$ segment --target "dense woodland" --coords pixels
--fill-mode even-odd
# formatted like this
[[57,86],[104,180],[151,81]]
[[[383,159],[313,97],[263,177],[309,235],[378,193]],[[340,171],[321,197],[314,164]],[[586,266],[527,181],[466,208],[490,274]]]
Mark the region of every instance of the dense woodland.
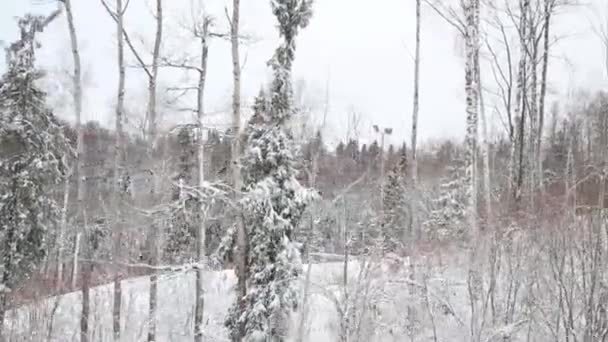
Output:
[[[196,341],[307,341],[314,290],[328,297],[339,322],[333,336],[340,341],[428,340],[507,341],[606,341],[608,334],[608,229],[606,191],[608,139],[608,93],[581,90],[570,102],[547,98],[554,40],[551,29],[561,13],[581,4],[567,0],[461,1],[416,0],[415,88],[411,104],[403,107],[403,117],[412,117],[411,139],[395,146],[384,141],[393,131],[376,127],[377,140],[350,138],[328,147],[321,125],[296,136],[306,105],[295,100],[292,73],[299,31],[305,30],[314,13],[313,0],[270,0],[280,40],[267,65],[273,76],[252,101],[251,116],[245,118],[241,87],[239,0],[231,0],[224,18],[214,18],[202,11],[189,30],[201,53],[194,59],[172,62],[163,53],[163,0],[154,0],[155,41],[148,52],[138,51],[123,23],[129,0],[101,1],[116,26],[118,88],[113,129],[82,120],[82,71],[71,0],[58,0],[58,10],[47,16],[28,15],[18,20],[19,38],[6,47],[7,69],[0,82],[0,341],[27,340],[14,334],[17,311],[67,293],[80,292],[78,341],[94,341],[98,323],[91,311],[91,292],[96,286],[110,284],[113,295],[108,300],[112,322],[102,340],[124,341],[125,328],[123,283],[141,276],[149,282],[144,330],[146,341],[164,341],[157,329],[157,313],[170,309],[159,306],[159,282],[168,274],[195,273],[189,339]],[[419,95],[421,32],[421,15],[442,17],[458,33],[464,48],[462,71],[466,107],[449,112],[467,121],[463,140],[418,141]],[[52,44],[37,38],[50,22],[63,20],[69,31],[73,61],[72,86],[73,120],[61,121],[48,105],[48,96],[39,85],[46,72],[38,68],[35,55],[40,44]],[[233,93],[228,130],[205,125],[205,92],[210,40],[229,39],[233,61]],[[166,127],[158,124],[158,72],[171,67],[195,75],[195,121]],[[234,296],[219,333],[210,329],[204,288],[206,272],[235,270]],[[146,123],[141,131],[126,130],[125,83],[127,60],[146,76],[148,98],[140,107]],[[312,266],[339,263],[342,274],[334,292],[311,285]],[[450,303],[450,287],[433,288],[432,281],[447,273],[456,274],[466,290],[458,295],[462,305]],[[31,341],[51,341],[55,308],[42,332],[28,336]],[[490,137],[487,127],[491,109],[500,115],[503,131]],[[598,26],[598,43],[608,48],[608,27]],[[216,31],[216,20],[228,20],[230,32]]]

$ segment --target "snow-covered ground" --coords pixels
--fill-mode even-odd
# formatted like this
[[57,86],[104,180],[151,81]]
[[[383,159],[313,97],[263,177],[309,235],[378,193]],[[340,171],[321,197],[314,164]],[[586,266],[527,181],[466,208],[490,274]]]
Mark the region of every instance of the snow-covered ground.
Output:
[[[432,341],[435,332],[438,341],[466,341],[469,333],[468,318],[467,289],[464,274],[459,268],[416,265],[417,275],[410,281],[408,262],[401,260],[397,264],[381,263],[369,263],[367,268],[363,262],[354,261],[349,264],[348,301],[344,301],[343,280],[343,263],[335,262],[312,265],[310,299],[306,341],[339,341],[340,321],[337,306],[350,313],[350,327],[351,341],[400,341],[409,340],[409,334],[415,335],[417,341]],[[76,292],[17,309],[10,313],[5,324],[9,341],[79,341],[80,293]],[[159,309],[157,317],[157,341],[192,341],[194,302],[194,272],[165,274],[159,277]],[[233,290],[236,280],[232,270],[205,272],[205,329],[207,341],[227,341],[227,333],[223,326],[224,317],[233,301]],[[147,334],[149,280],[147,276],[123,281],[122,333],[123,341],[145,341]],[[112,284],[97,287],[91,290],[91,308],[90,327],[92,336],[91,341],[112,341]],[[425,278],[428,291],[422,291]],[[436,328],[432,328],[431,312]],[[297,322],[299,318],[297,313],[292,321]],[[427,278],[420,277],[426,272]],[[293,324],[295,333],[297,324]]]

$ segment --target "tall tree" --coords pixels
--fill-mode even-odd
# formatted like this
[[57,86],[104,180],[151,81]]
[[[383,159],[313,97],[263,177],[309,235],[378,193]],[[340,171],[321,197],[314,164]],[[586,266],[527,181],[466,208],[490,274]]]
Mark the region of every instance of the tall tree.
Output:
[[271,4],[273,13],[277,18],[281,42],[269,64],[273,70],[273,79],[269,99],[262,93],[257,97],[253,116],[247,128],[247,147],[242,158],[242,171],[244,196],[240,203],[243,210],[243,219],[250,247],[247,251],[247,294],[243,299],[239,298],[230,311],[227,322],[233,341],[286,341],[286,327],[291,310],[298,304],[298,292],[294,283],[302,270],[298,247],[294,240],[294,231],[312,194],[295,180],[297,175],[294,143],[287,125],[295,110],[292,105],[291,69],[295,54],[295,39],[299,30],[306,27],[312,14],[312,0],[272,0]]
[[465,21],[465,48],[466,52],[465,69],[466,114],[466,133],[465,137],[466,151],[465,156],[466,182],[468,190],[468,209],[467,215],[471,224],[471,229],[475,229],[477,225],[477,181],[476,162],[478,139],[478,102],[479,96],[478,91],[476,74],[478,69],[477,65],[479,62],[478,56],[479,42],[479,0],[466,0],[464,9]]
[[[199,190],[202,191],[205,185],[204,166],[204,151],[205,147],[203,134],[204,106],[204,94],[207,71],[208,55],[208,39],[210,34],[209,29],[211,24],[211,20],[208,16],[204,16],[203,20],[197,28],[196,33],[200,41],[201,55],[198,84],[197,89],[197,113],[198,143],[198,180]],[[195,312],[195,325],[194,330],[195,338],[195,342],[203,342],[203,323],[204,301],[203,276],[203,271],[200,266],[196,271]],[[204,265],[204,259],[206,254],[205,247],[206,236],[205,215],[206,209],[203,199],[199,198],[198,202],[199,206],[199,225],[196,230],[196,261]]]
[[[157,142],[157,82],[160,64],[160,53],[163,35],[163,0],[156,0],[155,22],[156,26],[151,65],[147,64],[135,48],[124,26],[124,22],[121,20],[125,13],[128,3],[123,6],[122,10],[118,7],[117,11],[113,11],[105,0],[100,1],[108,13],[117,24],[118,28],[122,31],[122,37],[148,78],[148,100],[146,112],[146,120],[147,126],[145,127],[147,142],[147,150],[148,158],[152,163],[154,150]],[[147,341],[152,342],[156,340],[157,284],[157,275],[153,272],[150,277],[149,310],[149,325]],[[158,226],[155,218],[152,218],[148,240],[148,263],[155,266],[158,262],[159,247],[158,242],[159,235]],[[156,197],[156,178],[151,182],[150,197],[153,203]],[[156,173],[152,176],[157,177]]]
[[[232,15],[230,19],[230,32],[232,63],[233,86],[232,103],[232,120],[233,134],[231,150],[231,159],[232,183],[236,194],[242,187],[240,158],[241,150],[241,71],[239,46],[240,0],[233,0],[232,5]],[[246,261],[247,257],[248,241],[247,232],[244,223],[241,219],[237,219],[236,228],[236,241],[237,247],[235,254],[237,273],[237,298],[241,306],[241,310],[245,310],[244,303],[244,299],[247,293],[247,266]],[[244,324],[238,326],[239,332],[232,336],[244,336]]]
[[[84,131],[82,127],[82,92],[81,63],[76,32],[72,5],[71,0],[62,0],[66,11],[66,15],[70,40],[74,71],[72,77],[72,93],[73,97],[77,137],[77,156],[76,165],[77,187],[77,214],[82,216],[84,224],[82,226],[86,228],[86,209],[84,205],[84,201],[86,194],[86,189],[85,176],[83,172],[84,158]],[[89,296],[88,281],[82,281],[82,301],[81,324],[81,341],[88,341],[89,332],[88,331],[89,307]],[[91,269],[90,265],[84,265],[83,273],[83,277],[88,279],[90,275],[86,273]],[[85,231],[83,236],[88,237],[91,232]],[[88,241],[87,237],[84,241]]]
[[123,20],[124,10],[122,0],[116,0],[116,27],[118,79],[117,98],[115,113],[115,133],[113,183],[114,181],[113,203],[116,216],[113,232],[114,234],[114,243],[112,256],[115,263],[113,287],[113,335],[114,341],[120,341],[121,327],[120,323],[121,317],[122,295],[121,277],[120,268],[118,264],[121,254],[125,216],[123,206],[128,194],[128,171],[126,165],[126,152],[124,127],[125,117],[124,111],[125,89],[125,68],[124,53]]
[[51,229],[55,228],[62,214],[52,194],[53,188],[66,177],[67,169],[64,156],[72,157],[73,153],[56,118],[46,106],[46,94],[37,87],[36,82],[44,75],[35,66],[35,50],[38,44],[34,36],[43,30],[47,24],[57,16],[57,11],[47,18],[38,16],[27,15],[18,20],[21,37],[6,49],[8,69],[0,80],[0,165],[0,260],[2,267],[0,283],[0,340],[3,340],[3,330],[4,318],[8,303],[8,293],[35,270],[45,254],[46,237]]
[[411,144],[412,148],[411,171],[411,177],[416,184],[418,176],[417,167],[418,169],[417,160],[417,137],[418,125],[419,103],[419,92],[420,46],[421,16],[421,0],[416,0],[416,42],[414,62],[415,65],[414,70],[414,89],[413,102],[412,125],[412,131]]

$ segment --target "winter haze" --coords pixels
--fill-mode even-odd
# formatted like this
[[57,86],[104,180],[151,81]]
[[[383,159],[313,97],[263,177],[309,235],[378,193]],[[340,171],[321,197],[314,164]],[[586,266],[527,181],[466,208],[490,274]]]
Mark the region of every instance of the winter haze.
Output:
[[393,341],[544,342],[601,342],[608,338],[608,0],[1,0],[0,9],[0,107],[0,342],[217,342],[389,342]]
[[[394,128],[395,134],[389,140],[397,144],[410,139],[411,113],[411,97],[413,90],[413,61],[415,22],[415,0],[383,0],[381,5],[361,0],[317,0],[311,24],[298,41],[298,55],[294,67],[294,79],[305,81],[305,93],[310,105],[323,106],[327,85],[330,93],[330,123],[326,129],[329,143],[334,144],[347,135],[346,124],[348,113],[355,111],[363,117],[360,127],[361,138],[368,141],[375,139],[371,126],[375,124]],[[461,40],[456,31],[427,6],[423,6],[421,73],[426,76],[421,80],[420,135],[423,140],[448,136],[462,138],[464,127],[463,75],[459,67],[463,64]],[[550,83],[551,96],[560,98],[579,88],[604,89],[607,85],[602,69],[604,52],[598,37],[593,34],[593,23],[601,17],[602,0],[592,0],[573,10],[557,12],[561,19],[553,28],[553,38],[558,40],[552,53]],[[80,14],[75,20],[84,61],[83,67],[89,83],[85,86],[84,117],[109,125],[112,121],[111,108],[116,85],[116,76],[106,70],[116,69],[113,23],[97,0],[73,2]],[[251,42],[243,48],[242,59],[246,61],[243,71],[243,99],[249,103],[261,85],[269,79],[269,73],[265,63],[271,56],[276,37],[268,1],[243,1],[242,31],[251,37]],[[227,43],[215,40],[209,56],[209,79],[212,86],[207,90],[208,111],[225,111],[229,108],[231,83],[230,74],[230,51]],[[43,44],[41,63],[60,79],[65,77],[64,69],[71,67],[68,36],[63,22],[57,21],[50,26],[43,36],[54,44]],[[26,12],[47,13],[57,7],[49,0],[5,0],[0,6],[0,40],[9,41],[15,38],[16,31],[13,18]],[[151,51],[153,32],[147,28],[152,19],[150,13],[153,3],[149,0],[133,0],[124,24],[133,32],[139,46],[145,46]],[[191,20],[192,0],[169,1],[166,6],[176,15],[166,19],[167,41],[163,45],[173,54],[171,47],[180,46],[179,55],[188,37],[179,26]],[[216,18],[219,30],[226,31],[227,25],[224,13],[225,0],[205,1],[205,6]],[[145,97],[145,79],[128,80],[128,88],[133,90],[131,97]],[[179,79],[174,70],[161,71],[160,80]],[[496,134],[503,133],[499,118],[490,112],[494,121],[493,129]],[[191,47],[192,54],[197,52],[196,47]],[[458,0],[447,0],[450,5]],[[127,53],[129,62],[134,59]]]

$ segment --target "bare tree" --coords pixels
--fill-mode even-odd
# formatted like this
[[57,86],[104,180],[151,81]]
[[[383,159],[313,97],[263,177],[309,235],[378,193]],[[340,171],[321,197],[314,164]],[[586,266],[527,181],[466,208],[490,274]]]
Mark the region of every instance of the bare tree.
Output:
[[421,0],[416,0],[416,38],[415,57],[414,62],[415,66],[414,77],[413,114],[412,112],[412,135],[411,140],[412,158],[411,175],[414,182],[416,184],[418,176],[417,153],[417,133],[418,125],[419,103],[419,80],[420,58],[420,42],[421,20]]
[[466,0],[463,8],[465,19],[465,48],[466,52],[465,67],[466,114],[467,112],[465,141],[466,147],[465,162],[468,191],[468,215],[471,225],[471,229],[475,230],[477,225],[477,201],[476,160],[478,125],[478,102],[479,98],[476,73],[478,69],[479,39],[479,0]]
[[113,239],[114,243],[112,255],[114,262],[113,313],[113,337],[115,341],[120,341],[121,329],[120,321],[121,317],[122,297],[121,274],[119,263],[122,254],[121,252],[123,237],[123,232],[125,219],[123,205],[126,198],[127,186],[126,154],[124,125],[125,117],[124,103],[125,99],[125,67],[123,33],[123,16],[127,8],[123,4],[122,0],[116,0],[116,9],[113,15],[116,19],[117,39],[118,88],[117,91],[117,99],[115,117],[115,135],[113,180],[114,186],[113,199],[114,211],[116,215],[113,230]]
[[[230,23],[231,48],[233,69],[232,121],[233,131],[232,156],[232,166],[233,184],[235,195],[240,191],[241,184],[240,163],[239,161],[241,148],[240,144],[241,118],[241,70],[239,50],[239,33],[240,11],[240,0],[233,0],[232,7],[232,13],[231,17],[226,9],[226,15]],[[246,228],[243,221],[237,218],[236,248],[237,288],[237,298],[243,299],[247,293],[247,287],[246,283],[247,275],[247,265],[246,258],[248,246],[248,240]],[[244,326],[240,326],[240,337],[244,336]]]
[[[75,28],[73,12],[71,0],[62,0],[65,7],[73,60],[74,69],[72,77],[73,85],[73,96],[77,136],[77,159],[76,164],[78,213],[82,215],[85,229],[84,233],[86,237],[91,233],[86,231],[87,227],[86,220],[86,209],[84,206],[84,198],[86,193],[85,184],[85,176],[83,172],[84,152],[84,132],[81,125],[82,107],[82,90],[81,67],[80,55],[78,47],[78,41]],[[81,338],[82,342],[88,341],[89,297],[89,291],[90,267],[86,265],[83,271],[82,292]]]
[[[202,23],[196,30],[196,34],[200,40],[201,48],[201,57],[197,95],[197,109],[198,139],[198,171],[199,187],[202,191],[205,185],[204,168],[204,147],[203,130],[204,108],[204,93],[207,69],[209,28],[212,20],[206,16],[202,19]],[[194,331],[195,336],[194,342],[203,342],[203,323],[204,301],[203,278],[203,271],[200,267],[196,272],[195,326]],[[199,200],[201,217],[197,231],[196,238],[196,261],[202,263],[206,254],[205,248],[206,234],[205,219],[206,205],[201,197]]]

